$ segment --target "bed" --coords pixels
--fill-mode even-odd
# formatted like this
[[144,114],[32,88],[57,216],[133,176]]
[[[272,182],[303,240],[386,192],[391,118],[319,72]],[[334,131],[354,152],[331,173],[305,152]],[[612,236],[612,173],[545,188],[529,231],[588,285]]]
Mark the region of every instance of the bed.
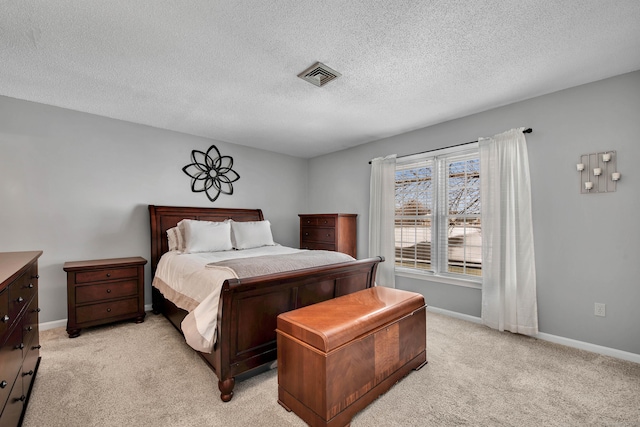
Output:
[[[277,359],[276,338],[276,318],[281,313],[374,286],[377,265],[384,260],[381,256],[367,259],[354,260],[333,264],[239,279],[231,278],[223,281],[217,306],[216,340],[210,353],[197,352],[217,375],[221,401],[227,402],[231,400],[237,376],[271,363]],[[261,209],[238,209],[162,206],[149,205],[151,236],[151,271],[154,278],[162,255],[169,251],[167,231],[184,219],[221,222],[229,219],[240,222],[265,220]],[[152,287],[153,313],[164,315],[182,334],[181,323],[189,313],[166,298],[156,287]]]

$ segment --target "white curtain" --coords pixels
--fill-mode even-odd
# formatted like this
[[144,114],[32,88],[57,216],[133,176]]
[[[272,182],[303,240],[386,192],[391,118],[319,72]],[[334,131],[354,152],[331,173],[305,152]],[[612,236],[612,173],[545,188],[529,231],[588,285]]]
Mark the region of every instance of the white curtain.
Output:
[[394,266],[395,262],[395,230],[394,225],[395,203],[395,178],[396,154],[381,158],[376,158],[371,161],[370,198],[369,221],[369,256],[383,256],[386,260],[378,265],[376,283],[378,285],[394,288],[395,284]]
[[490,138],[479,138],[482,215],[482,273],[483,277],[482,298],[482,321],[488,326],[501,331],[505,330],[526,335],[537,335],[538,329],[535,264],[531,204],[529,164],[525,137],[522,128],[516,128]]

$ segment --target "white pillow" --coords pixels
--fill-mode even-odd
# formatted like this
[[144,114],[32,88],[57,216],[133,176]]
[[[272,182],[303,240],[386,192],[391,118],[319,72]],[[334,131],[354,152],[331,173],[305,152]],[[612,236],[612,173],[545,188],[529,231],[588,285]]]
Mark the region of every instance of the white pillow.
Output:
[[233,249],[231,238],[231,231],[230,224],[226,222],[218,222],[191,220],[182,220],[185,232],[185,253],[226,251]]
[[179,229],[181,228],[177,226],[171,228],[167,230],[168,244],[169,251],[184,251],[184,241],[183,230]]
[[233,247],[236,249],[247,249],[265,246],[271,246],[275,245],[272,235],[270,223],[267,219],[263,221],[254,221],[242,222],[230,221],[232,233]]

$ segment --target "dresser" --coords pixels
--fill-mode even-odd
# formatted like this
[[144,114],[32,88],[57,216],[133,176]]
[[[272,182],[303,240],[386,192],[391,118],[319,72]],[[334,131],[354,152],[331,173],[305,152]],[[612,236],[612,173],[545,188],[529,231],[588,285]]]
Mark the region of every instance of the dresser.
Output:
[[356,231],[356,222],[357,214],[341,214],[299,214],[300,220],[300,249],[326,250],[342,252],[356,258],[357,254]]
[[0,253],[0,407],[0,427],[12,427],[20,425],[25,410],[40,361],[38,290],[38,259],[43,251],[31,251],[27,252],[8,252]]
[[136,323],[144,322],[145,313],[144,306],[144,266],[147,262],[144,258],[140,257],[121,258],[66,262],[63,268],[67,273],[68,320],[67,327],[67,332],[70,338],[78,337],[82,328],[90,327],[123,320],[135,319]]

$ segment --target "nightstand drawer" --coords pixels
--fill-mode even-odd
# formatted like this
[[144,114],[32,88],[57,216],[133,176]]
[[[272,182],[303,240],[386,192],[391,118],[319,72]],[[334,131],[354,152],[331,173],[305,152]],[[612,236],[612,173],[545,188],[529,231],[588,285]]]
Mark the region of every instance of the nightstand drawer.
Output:
[[138,289],[138,279],[124,281],[103,283],[76,287],[76,303],[79,304],[123,297],[137,295]]
[[101,281],[129,278],[136,278],[138,273],[137,267],[131,267],[127,268],[110,268],[98,270],[77,272],[75,278],[77,284]]
[[130,314],[135,315],[138,309],[138,297],[128,299],[101,303],[78,307],[76,307],[76,317],[77,323],[82,323],[89,322],[111,318]]

